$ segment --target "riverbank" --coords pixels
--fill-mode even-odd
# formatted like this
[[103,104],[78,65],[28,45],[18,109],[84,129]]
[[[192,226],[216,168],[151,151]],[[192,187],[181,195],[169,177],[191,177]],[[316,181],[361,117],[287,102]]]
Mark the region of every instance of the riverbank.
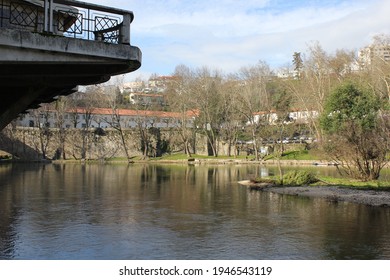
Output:
[[[143,163],[147,162],[152,163],[177,164],[255,164],[275,166],[279,164],[283,166],[337,166],[334,162],[323,160],[279,160],[281,161],[273,160],[261,160],[257,161],[252,159],[238,158],[214,158],[207,157],[203,158],[177,159],[161,159],[137,160],[135,159],[131,161],[134,163]],[[119,161],[112,161],[107,162],[120,162]]]
[[345,202],[355,203],[362,204],[370,206],[390,207],[390,192],[388,191],[368,189],[359,189],[346,187],[332,186],[303,186],[299,187],[270,187],[262,189],[263,191],[285,195],[299,196],[304,197],[315,198],[319,198],[327,200],[332,203]]
[[[345,201],[346,202],[356,203],[374,206],[379,206],[390,207],[390,193],[389,186],[385,185],[377,189],[369,185],[360,187],[340,186],[344,183],[337,182],[326,186],[280,187],[267,187],[262,189],[262,191],[288,195],[316,198],[322,198],[334,203]],[[214,164],[218,165],[233,164],[264,164],[264,161],[254,161],[242,159],[196,159],[191,161],[185,160],[135,160],[131,164],[181,164],[185,165],[190,164],[197,164],[201,165]],[[129,164],[124,160],[102,161],[97,161],[93,160],[89,161],[71,160],[59,160],[55,161],[42,161],[41,163],[64,164],[68,163],[73,164]],[[306,161],[292,160],[281,160],[280,163],[284,166],[320,166],[330,166],[327,162],[314,161],[304,160]],[[0,161],[0,163],[12,163],[12,160]],[[267,161],[266,165],[275,165],[275,162]],[[13,162],[21,162],[17,160]]]

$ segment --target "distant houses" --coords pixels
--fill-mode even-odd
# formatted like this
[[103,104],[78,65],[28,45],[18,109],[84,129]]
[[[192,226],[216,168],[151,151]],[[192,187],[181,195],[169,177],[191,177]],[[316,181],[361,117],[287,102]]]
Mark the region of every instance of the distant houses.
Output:
[[159,106],[163,107],[166,103],[165,96],[162,94],[156,94],[138,93],[140,92],[135,93],[131,92],[130,94],[129,92],[129,100],[130,104],[134,105],[151,106]]
[[[312,110],[302,110],[296,109],[289,112],[288,111],[288,116],[284,121],[285,124],[292,123],[306,124],[309,123],[311,119],[312,120],[318,118],[318,111]],[[275,110],[272,110],[268,111],[263,111],[254,113],[253,118],[254,123],[263,123],[271,125],[273,125],[277,124],[278,118],[278,114]]]
[[135,82],[126,83],[122,85],[121,90],[122,94],[128,97],[129,103],[133,105],[137,105],[157,107],[161,108],[167,105],[166,95],[164,93],[170,83],[174,82],[178,78],[174,76],[160,76],[152,78],[146,83],[141,81]]

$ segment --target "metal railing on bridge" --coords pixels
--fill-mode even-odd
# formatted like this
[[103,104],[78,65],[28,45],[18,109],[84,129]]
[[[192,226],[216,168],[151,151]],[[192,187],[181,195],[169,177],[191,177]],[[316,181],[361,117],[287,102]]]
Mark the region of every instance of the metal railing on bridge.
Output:
[[116,44],[130,44],[130,25],[134,17],[132,12],[128,11],[79,1],[67,0],[0,0],[0,27],[28,30],[32,32],[37,32],[89,40],[96,40]]

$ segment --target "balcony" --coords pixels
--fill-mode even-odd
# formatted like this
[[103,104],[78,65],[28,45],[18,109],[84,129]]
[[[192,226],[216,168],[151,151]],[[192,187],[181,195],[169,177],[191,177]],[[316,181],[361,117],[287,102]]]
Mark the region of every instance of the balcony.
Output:
[[0,129],[26,109],[38,107],[40,103],[49,102],[58,95],[66,95],[74,92],[76,86],[100,83],[109,80],[111,76],[136,71],[141,65],[141,51],[137,47],[130,45],[130,25],[134,18],[133,12],[78,1],[64,0],[1,0],[0,5],[0,84],[2,101],[0,105]]

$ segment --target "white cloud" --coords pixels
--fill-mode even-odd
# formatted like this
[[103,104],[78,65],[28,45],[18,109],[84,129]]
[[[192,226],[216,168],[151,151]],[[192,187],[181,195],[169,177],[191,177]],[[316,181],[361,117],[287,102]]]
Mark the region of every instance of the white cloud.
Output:
[[390,21],[387,14],[390,9],[390,0],[341,0],[307,1],[250,0],[244,1],[230,0],[212,1],[214,0],[196,1],[181,0],[107,1],[98,0],[97,3],[134,11],[135,19],[132,25],[132,42],[141,48],[143,55],[143,65],[140,71],[165,74],[171,73],[176,65],[182,63],[194,67],[206,65],[215,68],[220,68],[227,72],[238,70],[242,66],[255,63],[261,59],[276,67],[290,62],[294,51],[304,52],[311,41],[319,41],[326,51],[331,52],[338,48],[357,49],[369,43],[371,37],[378,33],[390,33]]

